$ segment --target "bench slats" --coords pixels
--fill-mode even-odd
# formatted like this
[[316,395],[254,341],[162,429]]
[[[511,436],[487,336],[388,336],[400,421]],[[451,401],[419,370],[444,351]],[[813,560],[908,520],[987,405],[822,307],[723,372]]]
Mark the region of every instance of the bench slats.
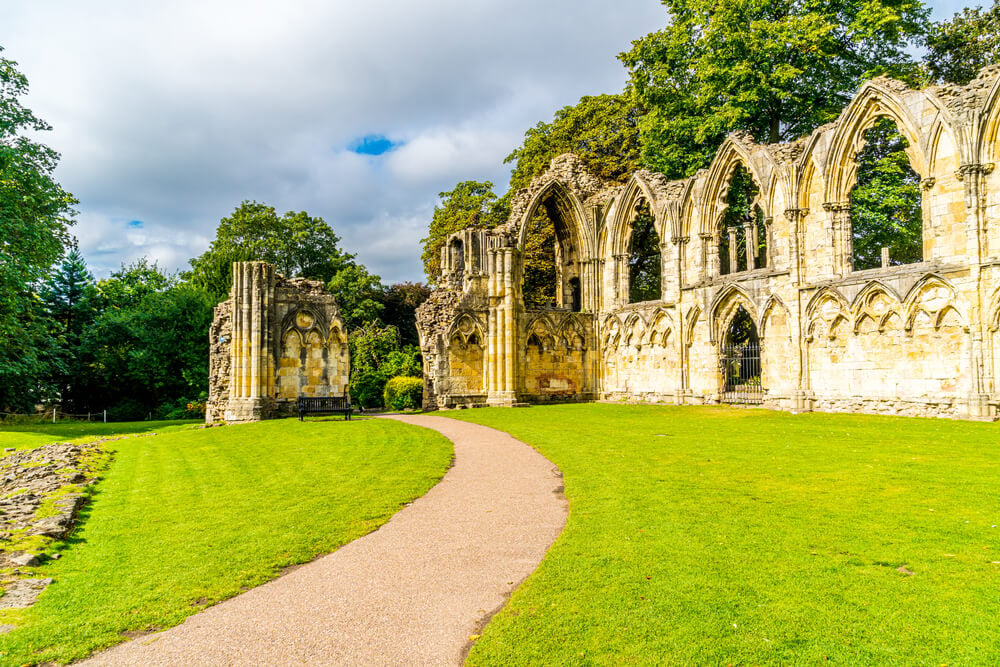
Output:
[[344,414],[346,419],[350,421],[352,411],[349,396],[309,397],[300,396],[298,399],[298,410],[300,422],[302,421],[305,414]]

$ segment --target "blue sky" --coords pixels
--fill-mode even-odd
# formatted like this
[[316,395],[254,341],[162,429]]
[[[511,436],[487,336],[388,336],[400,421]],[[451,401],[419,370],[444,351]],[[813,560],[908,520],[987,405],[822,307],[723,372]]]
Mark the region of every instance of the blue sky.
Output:
[[[63,155],[56,178],[81,201],[74,232],[93,272],[99,277],[144,255],[173,271],[208,247],[218,222],[245,199],[264,201],[280,210],[305,210],[326,219],[342,238],[342,245],[387,282],[422,279],[419,246],[439,194],[461,180],[490,180],[504,191],[511,168],[502,161],[521,141],[524,131],[584,95],[621,91],[626,74],[615,57],[635,39],[662,26],[665,12],[657,0],[421,0],[374,0],[364,3],[341,0],[172,0],[168,3],[137,3],[132,0],[8,2],[0,29],[0,44],[31,81],[27,104],[55,128],[41,138]],[[934,18],[948,17],[964,5],[957,2],[933,2]]]

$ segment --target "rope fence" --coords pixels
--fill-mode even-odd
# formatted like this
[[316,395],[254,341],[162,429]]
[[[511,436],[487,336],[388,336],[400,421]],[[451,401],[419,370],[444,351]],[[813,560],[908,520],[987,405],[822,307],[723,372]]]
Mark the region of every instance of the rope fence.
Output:
[[15,413],[0,411],[0,419],[5,420],[10,417],[27,421],[51,421],[54,423],[60,419],[66,420],[97,421],[107,422],[107,410],[77,414],[60,411],[55,407],[50,411],[32,413]]

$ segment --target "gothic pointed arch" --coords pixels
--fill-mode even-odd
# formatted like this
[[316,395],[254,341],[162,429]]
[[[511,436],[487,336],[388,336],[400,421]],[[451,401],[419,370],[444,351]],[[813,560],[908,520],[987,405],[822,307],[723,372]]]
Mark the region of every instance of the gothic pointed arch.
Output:
[[825,189],[825,202],[847,202],[856,181],[857,167],[855,157],[865,145],[865,134],[881,117],[889,118],[896,126],[908,145],[907,152],[914,171],[921,177],[928,176],[928,160],[918,120],[913,117],[909,107],[902,98],[900,92],[907,89],[903,83],[881,77],[865,83],[839,117],[830,144],[830,155],[826,168]]
[[942,315],[949,311],[954,311],[963,327],[968,320],[958,302],[956,289],[948,280],[936,274],[927,274],[913,285],[903,300],[904,326],[907,331],[912,330],[915,324],[920,320],[928,322],[933,327],[938,328],[943,320]]
[[755,326],[759,331],[759,316],[755,303],[744,287],[738,284],[731,284],[716,295],[709,310],[710,336],[711,340],[718,342],[721,338],[721,334],[728,327],[738,308],[743,308],[754,322]]

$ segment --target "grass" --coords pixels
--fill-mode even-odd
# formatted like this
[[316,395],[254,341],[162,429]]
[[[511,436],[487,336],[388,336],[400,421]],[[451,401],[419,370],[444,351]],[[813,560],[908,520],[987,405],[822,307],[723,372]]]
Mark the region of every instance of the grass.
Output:
[[562,470],[571,510],[567,526],[538,569],[487,627],[468,658],[472,665],[575,664],[998,664],[1000,649],[1000,425],[854,415],[794,414],[742,409],[594,404],[466,411],[447,415],[499,428],[535,446]]
[[0,623],[17,623],[18,629],[0,637],[0,664],[13,665],[50,661],[67,662],[123,640],[126,634],[172,626],[201,608],[269,580],[286,568],[332,550],[377,528],[406,503],[426,492],[444,473],[451,461],[451,444],[437,433],[387,420],[307,421],[285,420],[201,430],[183,429],[148,438],[130,438],[107,443],[114,459],[81,517],[81,523],[61,549],[62,557],[38,567],[35,576],[53,577],[55,581],[31,609],[0,611]]
[[0,422],[0,449],[12,448],[19,449],[33,448],[54,442],[83,442],[100,438],[130,434],[174,431],[192,427],[203,422],[197,421],[152,421],[134,422],[58,421],[54,423],[47,421],[34,421],[30,422],[8,423]]

